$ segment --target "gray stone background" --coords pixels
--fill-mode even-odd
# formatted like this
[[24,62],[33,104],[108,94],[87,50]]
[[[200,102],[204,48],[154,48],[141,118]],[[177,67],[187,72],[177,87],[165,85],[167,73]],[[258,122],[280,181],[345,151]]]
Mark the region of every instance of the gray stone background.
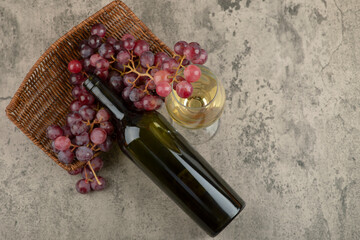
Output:
[[[224,82],[227,92],[226,108],[223,115],[221,132],[208,144],[196,147],[214,167],[247,202],[247,208],[215,239],[360,239],[360,178],[360,87],[359,78],[360,0],[279,0],[157,1],[153,0],[139,1],[125,0],[126,4],[149,26],[157,36],[171,47],[177,40],[199,41],[210,53],[208,65]],[[0,130],[0,239],[211,239],[198,227],[130,161],[116,149],[106,160],[106,165],[100,174],[108,179],[109,186],[105,191],[86,195],[77,194],[73,186],[79,177],[69,175],[54,163],[15,127],[5,116],[5,108],[26,74],[38,58],[55,40],[110,1],[106,0],[65,0],[0,0]]]

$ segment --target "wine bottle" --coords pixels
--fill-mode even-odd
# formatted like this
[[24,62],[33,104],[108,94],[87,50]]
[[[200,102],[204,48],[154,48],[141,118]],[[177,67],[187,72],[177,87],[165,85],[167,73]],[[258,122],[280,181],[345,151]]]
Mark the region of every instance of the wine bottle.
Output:
[[123,99],[118,97],[95,76],[91,76],[84,82],[84,86],[111,112],[116,123],[117,135],[117,141],[122,151],[144,172],[197,223],[211,236],[215,236],[227,226],[238,214],[244,208],[245,203],[234,191],[213,169],[205,160],[171,125],[161,114],[155,111],[147,112],[139,112],[133,111],[127,107]]

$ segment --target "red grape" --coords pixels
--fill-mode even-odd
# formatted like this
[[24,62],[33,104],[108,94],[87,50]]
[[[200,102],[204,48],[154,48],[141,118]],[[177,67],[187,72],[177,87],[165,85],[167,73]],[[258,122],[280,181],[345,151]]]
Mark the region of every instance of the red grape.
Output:
[[125,87],[122,92],[122,97],[125,101],[129,101],[129,96],[132,89],[132,88],[130,85],[129,87]]
[[143,103],[140,99],[140,101],[134,102],[133,103],[136,109],[137,108],[139,110],[143,109]]
[[146,111],[151,111],[155,109],[157,105],[156,100],[157,99],[153,96],[151,95],[147,95],[142,99],[143,107]]
[[184,76],[186,80],[186,81],[191,82],[195,82],[199,80],[201,76],[201,72],[200,68],[195,65],[190,65],[186,67],[184,71]]
[[68,70],[73,73],[77,73],[81,72],[82,68],[81,62],[77,60],[73,60],[69,62],[68,66]]
[[85,79],[81,73],[72,73],[69,78],[69,82],[73,85],[78,85],[82,84],[85,80]]
[[[90,58],[87,58],[83,59],[80,61],[82,65],[84,71],[90,73],[92,73],[94,69],[92,65],[91,67],[91,63]],[[84,79],[85,81],[85,78]]]
[[198,64],[203,65],[207,60],[208,56],[207,52],[203,49],[201,49],[200,54],[200,56],[196,59],[191,61],[195,64]]
[[90,61],[91,66],[95,67],[97,61],[101,59],[104,59],[97,53],[92,55],[91,54]]
[[87,124],[81,121],[77,121],[79,122],[75,122],[70,128],[71,128],[71,133],[76,136],[80,135],[85,132],[88,131],[89,127]]
[[124,49],[124,42],[120,40],[121,41],[116,41],[113,45],[114,50],[117,52],[118,52],[122,49]]
[[114,131],[114,127],[112,123],[107,121],[105,122],[100,123],[100,128],[104,129],[107,133],[109,135],[111,135]]
[[147,68],[153,66],[154,62],[154,54],[150,51],[146,51],[142,53],[140,57],[140,63],[142,67]]
[[98,76],[101,80],[106,81],[108,77],[109,73],[108,70],[102,71],[98,69],[95,69],[94,74]]
[[57,137],[62,136],[63,136],[63,132],[64,133],[62,128],[57,125],[50,125],[47,129],[47,137],[52,140],[55,140]]
[[183,98],[187,98],[190,97],[193,91],[193,87],[192,86],[189,82],[185,81],[182,81],[178,83],[176,87],[176,91],[179,97]]
[[123,43],[125,49],[129,50],[133,50],[135,45],[135,40],[130,38],[128,38],[122,41],[124,41],[124,45]]
[[93,25],[91,29],[91,35],[97,35],[102,38],[105,37],[106,32],[106,28],[103,24],[99,23],[94,25]]
[[188,43],[184,41],[179,41],[174,45],[174,49],[175,53],[180,54],[178,55],[183,55],[184,51],[184,48],[188,46]]
[[92,159],[93,155],[93,151],[89,148],[85,146],[82,146],[76,149],[76,158],[80,161],[88,161]]
[[115,53],[115,51],[111,44],[105,43],[104,43],[99,47],[98,51],[99,55],[103,57],[104,58],[111,59],[111,58]]
[[168,61],[164,61],[161,66],[162,70],[165,70],[169,72],[170,73],[175,73],[177,68],[179,65],[179,63],[174,59],[169,59]]
[[156,87],[156,92],[159,96],[164,97],[165,97],[169,95],[172,89],[172,88],[168,82],[164,81],[160,82],[159,82]]
[[101,44],[101,38],[97,35],[91,35],[88,40],[88,44],[91,48],[95,49],[99,47]]
[[93,109],[86,105],[82,106],[79,110],[79,114],[81,115],[82,119],[86,121],[89,120],[90,120],[90,121],[94,119],[96,113]]
[[92,182],[90,183],[91,187],[91,189],[95,191],[99,191],[104,189],[106,185],[106,182],[104,178],[100,176],[98,176],[98,179],[101,184],[100,186],[99,184],[95,178],[92,178]]
[[145,93],[143,92],[144,91],[138,88],[133,88],[130,93],[129,96],[129,100],[133,102],[139,101],[140,99],[144,97]]
[[171,79],[167,77],[171,76],[169,72],[164,70],[159,70],[161,71],[156,72],[154,76],[154,79],[153,80],[156,85],[160,82],[162,81],[171,82]]
[[137,40],[136,42],[135,40],[134,53],[135,55],[140,56],[141,56],[142,53],[146,51],[149,51],[150,49],[149,43],[144,40]]
[[185,47],[183,53],[186,57],[187,59],[191,61],[198,58],[200,54],[200,49],[196,48],[198,47],[194,48],[193,46],[195,46],[194,44],[190,43],[189,46]]
[[96,117],[97,121],[101,122],[105,122],[109,120],[110,119],[110,115],[108,111],[104,109],[101,109],[97,112]]
[[105,130],[101,128],[94,128],[91,133],[90,136],[91,141],[95,144],[97,145],[100,144],[104,143],[107,137],[107,134]]
[[124,65],[128,64],[131,57],[128,51],[123,49],[124,50],[120,50],[117,55],[116,58],[119,63],[123,65]]
[[146,86],[147,84],[147,89],[150,90],[155,90],[156,89],[156,85],[154,81],[155,80],[149,79],[147,79],[145,83]]
[[80,114],[78,113],[70,113],[67,115],[66,122],[69,127],[70,127],[75,123],[79,121],[82,121],[82,118]]
[[160,67],[161,67],[161,66],[164,61],[168,61],[170,58],[166,53],[162,52],[157,52],[159,53],[156,53],[154,60],[154,65]]
[[74,170],[70,170],[67,172],[71,175],[77,175],[81,173],[82,169],[83,168],[78,168]]
[[71,134],[71,129],[68,125],[64,125],[63,127],[62,125],[62,129],[64,133],[63,135],[69,137],[69,138],[73,137],[72,132]]
[[72,91],[72,96],[76,99],[78,99],[81,93],[85,92],[86,90],[81,86],[75,86]]
[[74,153],[69,149],[68,149],[64,151],[60,151],[57,156],[58,156],[58,160],[63,163],[65,164],[69,164],[73,162],[74,158]]
[[87,58],[91,56],[94,52],[94,49],[92,48],[88,45],[84,45],[81,49],[80,52],[80,56],[81,54],[82,58]]
[[150,75],[153,76],[159,71],[161,71],[159,69],[155,68],[156,69],[151,69],[149,72]]
[[109,43],[110,45],[114,45],[117,41],[114,37],[110,36],[106,39],[106,43]]
[[163,102],[163,101],[160,97],[156,96],[154,96],[155,102],[155,109],[153,110],[156,110],[160,108]]
[[64,151],[70,148],[71,142],[69,138],[64,136],[60,136],[56,138],[54,142],[54,146],[57,150]]
[[184,59],[182,63],[183,66],[186,66],[190,64],[190,61],[188,59]]
[[92,159],[91,158],[90,163],[92,167],[95,172],[99,171],[103,166],[104,162],[103,161],[100,157],[96,157]]
[[112,141],[110,137],[108,136],[105,142],[99,145],[98,146],[102,152],[107,152],[111,149],[112,143]]
[[89,135],[88,132],[84,132],[79,135],[75,137],[75,144],[79,146],[83,146],[88,144],[90,141]]
[[132,72],[132,73],[125,74],[123,78],[123,82],[126,87],[133,86],[133,82],[136,80],[137,76],[137,74]]
[[80,179],[76,184],[76,188],[77,192],[81,193],[82,194],[86,194],[90,192],[91,191],[91,187],[89,182],[84,179]]
[[80,103],[83,105],[90,105],[94,103],[95,99],[93,95],[89,93],[85,92],[87,93],[82,93],[80,94],[78,100],[79,98]]
[[121,39],[123,41],[127,40],[125,39],[130,39],[135,40],[135,37],[132,35],[128,33],[127,33],[123,35]]
[[104,71],[108,70],[110,65],[108,60],[104,59],[100,59],[96,62],[95,66],[97,70]]
[[79,111],[79,110],[82,105],[80,102],[81,101],[75,100],[73,101],[72,101],[69,107],[70,111],[75,112]]

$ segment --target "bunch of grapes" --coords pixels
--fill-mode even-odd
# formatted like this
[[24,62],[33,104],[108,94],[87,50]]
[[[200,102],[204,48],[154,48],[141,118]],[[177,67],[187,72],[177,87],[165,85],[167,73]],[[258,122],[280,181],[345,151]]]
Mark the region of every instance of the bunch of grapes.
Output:
[[[82,41],[78,48],[82,59],[69,61],[68,69],[71,73],[69,80],[73,86],[72,93],[74,100],[69,106],[70,112],[66,119],[66,125],[62,127],[56,125],[48,126],[47,135],[52,141],[53,150],[57,155],[59,161],[65,164],[70,164],[75,160],[86,162],[83,168],[68,172],[72,175],[81,174],[83,178],[76,183],[77,192],[85,194],[93,190],[102,190],[105,186],[105,179],[95,174],[103,167],[103,162],[98,154],[109,151],[112,143],[111,136],[114,131],[114,127],[110,121],[110,114],[96,103],[94,96],[87,91],[82,84],[91,73],[97,76],[115,92],[127,102],[129,107],[138,111],[150,111],[160,109],[165,97],[174,89],[180,98],[187,98],[191,96],[193,89],[191,83],[197,81],[201,76],[201,70],[195,64],[204,64],[208,56],[206,51],[196,42],[188,43],[184,41],[177,42],[174,46],[175,54],[171,57],[164,52],[152,53],[149,43],[144,40],[136,39],[132,34],[124,34],[120,40],[110,36],[105,40],[106,27],[99,23],[92,26],[91,35],[88,39]],[[183,77],[178,74],[183,70]]]

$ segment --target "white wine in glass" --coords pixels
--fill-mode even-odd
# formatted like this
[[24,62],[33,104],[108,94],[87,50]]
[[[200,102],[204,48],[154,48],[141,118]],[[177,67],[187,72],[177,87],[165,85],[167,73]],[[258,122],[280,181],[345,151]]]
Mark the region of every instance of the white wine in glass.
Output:
[[[177,124],[187,129],[199,129],[197,130],[182,132],[185,136],[190,137],[190,142],[193,142],[190,135],[191,135],[198,140],[203,138],[208,139],[212,137],[216,133],[219,123],[218,121],[223,111],[225,100],[225,91],[223,85],[211,71],[210,69],[202,65],[197,65],[201,70],[201,76],[199,80],[192,83],[193,89],[192,95],[188,98],[180,98],[177,94],[175,90],[173,90],[166,99],[165,102],[167,110],[170,116],[175,122]],[[205,133],[212,136],[199,136]],[[181,72],[179,76],[183,76],[183,72]],[[179,130],[181,128],[174,126]]]

